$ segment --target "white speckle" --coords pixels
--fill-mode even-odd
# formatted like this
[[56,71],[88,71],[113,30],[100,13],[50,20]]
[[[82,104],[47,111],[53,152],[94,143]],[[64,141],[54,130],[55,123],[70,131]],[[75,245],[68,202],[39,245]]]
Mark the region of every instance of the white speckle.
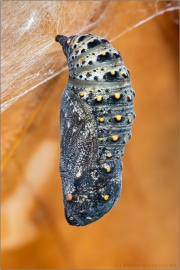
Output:
[[82,175],[81,171],[78,171],[77,175],[76,173],[76,178],[80,178]]
[[21,29],[21,35],[28,31],[31,27],[35,21],[35,17],[36,13],[34,10],[30,15],[29,20],[28,18],[25,24]]
[[54,72],[52,69],[49,69],[48,73],[51,74],[55,73]]

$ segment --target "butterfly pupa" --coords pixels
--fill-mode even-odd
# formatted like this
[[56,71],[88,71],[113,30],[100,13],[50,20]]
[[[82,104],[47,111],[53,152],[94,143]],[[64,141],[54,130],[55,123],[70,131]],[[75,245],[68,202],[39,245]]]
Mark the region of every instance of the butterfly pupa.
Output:
[[65,217],[70,225],[83,226],[91,223],[99,219],[111,209],[117,202],[121,192],[122,184],[122,158],[125,146],[131,137],[131,128],[135,117],[133,104],[135,95],[131,85],[129,71],[125,66],[119,51],[113,47],[109,41],[101,37],[90,34],[85,35],[76,35],[68,37],[61,35],[56,36],[56,41],[59,42],[67,59],[69,70],[69,79],[66,87],[62,95],[60,113],[61,152],[60,163],[60,171],[62,182]]

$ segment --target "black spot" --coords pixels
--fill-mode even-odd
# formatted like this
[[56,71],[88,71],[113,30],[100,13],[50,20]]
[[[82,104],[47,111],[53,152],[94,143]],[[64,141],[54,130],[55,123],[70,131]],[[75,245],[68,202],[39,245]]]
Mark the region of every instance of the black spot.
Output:
[[89,42],[87,45],[88,49],[90,49],[95,47],[100,44],[102,43],[98,40],[94,40],[93,42]]
[[119,74],[116,70],[114,75],[113,76],[110,72],[106,73],[105,74],[103,77],[104,80],[105,78],[105,81],[117,81],[118,78],[119,80]]
[[78,39],[77,43],[78,43],[82,41],[86,38],[86,36],[82,36]]
[[109,41],[105,39],[101,39],[101,43],[109,43]]
[[121,58],[119,54],[113,53],[113,58],[116,59]]
[[79,67],[79,64],[76,64],[76,67]]
[[79,50],[78,50],[74,53],[77,54],[78,54]]
[[124,73],[121,75],[125,78],[128,78],[129,74],[128,76],[128,73]]
[[75,44],[74,47],[75,48],[78,46]]
[[105,92],[108,93],[109,91],[109,89],[106,89]]
[[97,56],[97,62],[105,62],[112,59],[112,55],[110,53],[106,52],[106,55],[102,55],[102,54]]
[[82,61],[82,65],[86,63],[86,61]]
[[104,71],[104,68],[101,68],[101,71]]
[[72,60],[73,59],[76,57],[72,56]]
[[90,65],[94,63],[91,61],[88,62],[89,66]]
[[82,78],[84,76],[80,75],[79,78]]
[[98,77],[96,76],[95,75],[94,80],[98,81]]
[[87,73],[86,76],[87,77],[91,77],[93,75],[91,73]]
[[82,48],[81,53],[84,53],[85,51],[85,49],[83,49]]

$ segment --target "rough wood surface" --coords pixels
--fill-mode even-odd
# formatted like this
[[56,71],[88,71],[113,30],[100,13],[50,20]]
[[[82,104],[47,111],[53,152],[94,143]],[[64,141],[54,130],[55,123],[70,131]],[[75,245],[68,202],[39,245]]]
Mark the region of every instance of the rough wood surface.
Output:
[[[126,65],[130,70],[133,87],[136,92],[135,106],[136,116],[132,131],[132,138],[127,146],[123,160],[123,184],[122,195],[116,206],[100,220],[88,226],[79,228],[69,226],[64,217],[62,200],[61,185],[58,168],[59,160],[59,105],[62,92],[67,82],[68,75],[66,71],[51,81],[40,95],[42,106],[22,137],[14,153],[4,167],[2,178],[2,268],[23,269],[31,268],[42,269],[117,269],[121,268],[162,269],[178,269],[178,57],[178,27],[172,20],[170,15],[167,13],[152,20],[129,32],[113,42],[113,46],[119,49],[124,59]],[[120,2],[112,1],[109,7],[107,15],[96,28],[93,33],[100,35],[107,27],[107,21],[116,28],[117,33],[121,26],[118,16],[113,16],[120,7]],[[10,128],[11,118],[7,116],[5,125]],[[9,115],[14,113],[15,103],[9,110]],[[24,107],[23,102],[24,97],[19,105]]]

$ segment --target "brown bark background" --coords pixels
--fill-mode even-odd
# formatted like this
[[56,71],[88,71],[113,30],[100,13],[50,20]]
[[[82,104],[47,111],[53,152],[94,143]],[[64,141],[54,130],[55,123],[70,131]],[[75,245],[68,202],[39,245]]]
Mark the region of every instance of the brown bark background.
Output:
[[[59,106],[62,92],[67,83],[68,72],[64,71],[59,75],[26,94],[2,113],[2,206],[1,210],[2,230],[2,269],[98,269],[123,269],[127,268],[156,269],[178,269],[178,263],[178,103],[179,95],[178,91],[179,27],[176,23],[179,14],[174,11],[162,14],[130,31],[112,41],[113,46],[121,52],[125,64],[130,71],[132,84],[136,93],[135,104],[136,119],[133,126],[132,137],[125,150],[125,154],[123,158],[123,186],[121,198],[113,209],[100,220],[90,225],[83,227],[72,227],[67,224],[63,214],[62,189],[58,168],[59,160]],[[77,10],[78,14],[76,24],[79,16],[84,16],[84,27],[98,18],[104,12],[104,16],[89,32],[112,39],[122,32],[122,26],[127,25],[133,18],[132,11],[128,17],[127,9],[136,10],[140,2],[99,2],[93,1],[85,5],[85,1]],[[59,45],[55,43],[46,57],[61,55],[57,61],[59,68],[64,64],[65,60]],[[143,9],[143,14],[151,15],[152,11],[147,1],[139,6]],[[12,91],[12,95],[17,95],[27,88],[19,89],[18,80]],[[65,6],[66,15],[76,2],[71,1],[69,6]],[[4,5],[4,10],[9,10]],[[46,24],[41,27],[46,29]],[[86,15],[89,11],[90,17]]]

